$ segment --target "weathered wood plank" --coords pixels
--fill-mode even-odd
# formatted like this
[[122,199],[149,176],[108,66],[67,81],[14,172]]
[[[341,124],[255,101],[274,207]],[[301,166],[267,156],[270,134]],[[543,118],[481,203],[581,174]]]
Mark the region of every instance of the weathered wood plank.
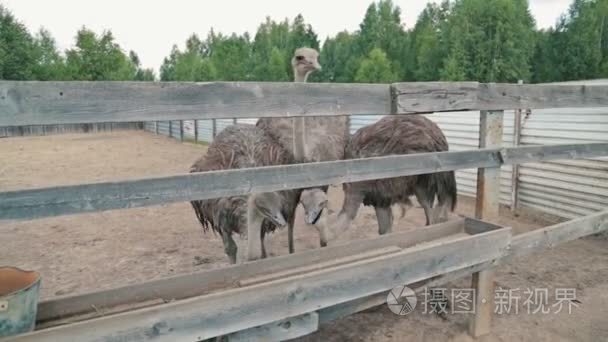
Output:
[[141,341],[153,338],[157,341],[174,341],[178,339],[199,340],[227,334],[314,311],[358,298],[385,291],[397,285],[410,283],[494,259],[502,255],[510,242],[511,230],[506,228],[474,236],[436,243],[430,243],[408,249],[398,253],[261,284],[166,304],[159,306],[43,330],[6,340],[9,341],[67,340],[71,336],[78,336],[78,341]]
[[66,82],[0,81],[0,126],[76,123],[180,120],[222,118],[242,118],[284,116],[365,114],[388,114],[390,110],[389,86],[380,84],[331,84],[309,83],[229,82],[198,83],[184,82]]
[[517,257],[539,252],[582,237],[608,230],[608,210],[606,210],[595,214],[572,220],[541,229],[518,235],[514,237],[508,255],[501,259],[501,263],[508,262]]
[[282,320],[265,325],[230,334],[225,337],[228,342],[253,342],[258,341],[262,342],[271,341],[284,341],[296,338],[310,334],[318,330],[319,324],[319,315],[314,312]]
[[[486,269],[473,274],[472,281],[472,288],[475,289],[475,315],[471,320],[469,326],[469,334],[474,337],[479,337],[488,334],[490,331],[494,306],[494,269]],[[475,216],[479,219],[491,221],[497,220],[499,216],[500,198],[500,167],[492,168],[479,168],[477,179],[477,195]],[[479,148],[494,148],[499,147],[502,143],[504,111],[481,111],[480,116],[480,127]]]
[[380,256],[400,252],[402,249],[396,246],[390,246],[366,251],[362,253],[334,259],[299,267],[291,268],[287,270],[243,279],[238,281],[239,287],[250,286],[283,278],[296,275],[319,270],[330,267],[332,267]]
[[519,108],[536,109],[551,108],[608,107],[608,86],[602,85],[589,85],[521,84],[499,84],[491,83],[485,84],[474,82],[440,82],[416,83],[397,83],[391,85],[392,106],[390,111],[395,114],[425,113],[451,111],[484,110],[501,110]]
[[[431,278],[414,286],[410,285],[417,293],[424,288],[438,287],[490,268],[513,261],[514,258],[544,251],[546,249],[556,247],[564,243],[586,236],[608,230],[608,210],[599,213],[530,232],[514,236],[507,252],[502,258],[486,262]],[[321,324],[359,312],[385,303],[387,292],[379,294],[330,307],[319,311],[319,318]]]
[[590,158],[604,156],[608,156],[608,144],[601,143],[599,144],[579,144],[557,145],[545,145],[525,146],[505,148],[501,150],[501,158],[505,165],[528,163],[534,163],[542,161],[576,159]]
[[[483,168],[478,168],[476,210],[475,214],[476,218],[491,221],[497,219],[499,215],[500,189],[500,167],[493,167]],[[482,111],[480,115],[479,149],[488,148],[496,148],[500,147],[502,143],[503,127],[503,121],[504,111]]]
[[[215,290],[233,287],[242,279],[257,277],[269,274],[320,263],[329,260],[343,258],[362,253],[371,250],[394,246],[406,248],[425,242],[456,234],[464,230],[465,219],[458,219],[416,230],[381,236],[371,239],[353,241],[320,249],[300,252],[290,255],[279,256],[250,263],[231,266],[219,269],[161,279],[139,284],[72,296],[66,296],[45,301],[39,304],[37,319],[38,324],[84,314],[95,313],[101,315],[128,309],[127,305],[142,303],[147,306],[149,302],[168,301],[183,299],[209,293]],[[78,317],[73,320],[82,320]]]
[[530,162],[542,160],[584,158],[608,155],[608,143],[595,144],[536,146],[513,148],[431,153],[408,155],[400,155],[350,160],[210,172],[178,175],[166,177],[86,184],[4,192],[0,192],[0,219],[27,219],[117,209],[123,209],[179,202],[287,189],[394,177],[478,167],[497,167],[504,164]]
[[49,82],[26,81],[0,81],[0,126],[141,121],[160,121],[219,118],[239,118],[285,116],[324,116],[328,115],[410,113],[473,110],[499,110],[513,108],[531,108],[596,107],[608,106],[608,86],[594,85],[553,85],[481,84],[474,82],[432,82],[385,84],[342,84],[234,82],[189,83],[185,82]]
[[499,150],[494,150],[480,151],[440,152],[444,154],[420,154],[404,156],[392,156],[363,159],[243,169],[227,170],[116,182],[110,182],[6,192],[0,193],[0,219],[26,219],[116,209],[122,209],[201,199],[223,197],[260,192],[309,187],[322,185],[434,172],[481,166],[499,166]]
[[540,84],[490,84],[480,84],[479,90],[478,107],[479,110],[499,110],[519,108],[533,109],[554,108],[575,108],[604,107],[608,106],[608,86],[602,85],[572,85]]
[[397,83],[391,85],[391,99],[392,97],[391,110],[391,114],[425,113],[464,110],[474,110],[477,105],[479,82],[409,82],[407,83]]

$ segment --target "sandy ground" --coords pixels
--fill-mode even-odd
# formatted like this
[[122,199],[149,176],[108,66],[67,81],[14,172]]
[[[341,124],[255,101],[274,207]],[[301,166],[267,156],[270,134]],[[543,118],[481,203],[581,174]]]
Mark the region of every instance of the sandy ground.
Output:
[[[211,233],[203,234],[188,202],[163,206],[61,217],[23,222],[0,222],[0,265],[9,265],[41,271],[43,279],[42,297],[46,299],[61,295],[72,294],[136,283],[177,274],[222,267],[228,264],[220,238]],[[512,306],[508,313],[497,315],[492,333],[480,341],[608,341],[608,251],[606,239],[588,238],[569,243],[540,255],[524,258],[498,269],[497,286],[512,290]],[[0,139],[0,190],[5,190],[162,175],[185,171],[206,150],[203,145],[186,144],[167,138],[143,132],[115,132],[98,134],[79,134],[21,138]],[[423,313],[421,308],[406,316],[397,316],[383,306],[322,326],[319,332],[301,339],[307,341],[467,341],[466,330],[467,314],[450,314],[444,318]],[[515,217],[505,209],[498,223],[511,226],[517,234],[550,224],[543,216],[526,213]],[[364,208],[360,212],[355,225],[342,239],[354,239],[377,236],[377,228],[372,208]],[[527,314],[526,289],[548,289],[548,313]],[[317,234],[299,224],[296,228],[296,251],[318,247]],[[395,221],[395,231],[402,231],[423,225],[424,219],[421,208],[412,208],[405,217]],[[555,289],[577,289],[570,315],[565,303],[561,313],[557,314]],[[287,250],[286,232],[282,231],[271,236],[271,254],[285,254]],[[461,197],[457,213],[473,215],[473,201]],[[331,188],[331,207],[338,208],[341,202],[340,188]],[[468,288],[470,279],[448,285],[449,289]]]

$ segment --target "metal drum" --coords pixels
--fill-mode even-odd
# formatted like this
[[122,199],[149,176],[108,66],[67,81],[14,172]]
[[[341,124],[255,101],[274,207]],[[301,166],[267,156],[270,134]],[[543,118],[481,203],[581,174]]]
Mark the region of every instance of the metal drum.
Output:
[[40,275],[34,271],[26,271],[12,267],[0,267],[0,337],[10,336],[32,331],[35,326],[40,283]]

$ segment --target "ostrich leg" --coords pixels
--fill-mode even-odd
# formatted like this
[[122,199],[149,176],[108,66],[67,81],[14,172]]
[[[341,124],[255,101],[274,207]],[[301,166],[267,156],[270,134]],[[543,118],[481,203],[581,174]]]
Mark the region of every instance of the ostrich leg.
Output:
[[289,221],[288,224],[288,237],[289,253],[292,254],[295,252],[294,237],[294,232],[295,214],[288,218]]
[[379,228],[379,234],[382,235],[389,233],[391,233],[392,229],[393,217],[391,207],[374,207],[376,214],[377,219]]
[[423,187],[416,186],[414,190],[416,196],[418,201],[423,208],[426,218],[426,225],[430,225],[436,222],[434,217],[433,204],[434,198],[427,193],[427,189],[421,188]]
[[229,232],[222,232],[222,238],[224,246],[225,252],[228,256],[231,264],[236,264],[237,260],[237,246],[234,240]]
[[262,258],[267,258],[267,253],[265,245],[265,235],[266,235],[264,230],[262,228],[260,232],[261,236],[261,254]]

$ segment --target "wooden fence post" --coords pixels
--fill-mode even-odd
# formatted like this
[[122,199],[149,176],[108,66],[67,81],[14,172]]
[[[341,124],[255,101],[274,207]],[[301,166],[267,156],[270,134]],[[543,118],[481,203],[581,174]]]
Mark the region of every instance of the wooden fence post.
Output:
[[159,128],[158,121],[155,121],[155,132],[158,136],[159,132]]
[[169,121],[169,132],[168,136],[171,137],[173,137],[172,126],[173,126],[172,122],[174,121],[170,120]]
[[[472,286],[475,291],[475,315],[469,325],[469,332],[471,336],[476,337],[488,334],[490,331],[492,316],[494,311],[494,270],[490,268],[473,274],[472,282]],[[500,193],[500,167],[494,168],[479,168],[477,179],[477,191],[476,210],[475,214],[477,218],[492,221],[497,219],[499,215]],[[502,143],[504,111],[481,111],[480,116],[480,127],[479,148],[494,148],[499,147]]]
[[217,124],[216,119],[212,119],[212,138],[215,138],[217,133]]
[[180,122],[180,141],[182,141],[183,143],[184,137],[184,121],[182,120],[178,121]]
[[[519,190],[519,164],[512,165],[511,190],[511,211],[515,211],[518,207],[519,198],[518,194]],[[516,147],[520,146],[521,137],[522,121],[521,123],[522,108],[519,108],[514,111],[514,123],[513,142],[513,146]],[[519,80],[517,84],[523,84],[523,80]]]
[[195,119],[194,122],[194,137],[195,143],[198,143],[198,120]]

